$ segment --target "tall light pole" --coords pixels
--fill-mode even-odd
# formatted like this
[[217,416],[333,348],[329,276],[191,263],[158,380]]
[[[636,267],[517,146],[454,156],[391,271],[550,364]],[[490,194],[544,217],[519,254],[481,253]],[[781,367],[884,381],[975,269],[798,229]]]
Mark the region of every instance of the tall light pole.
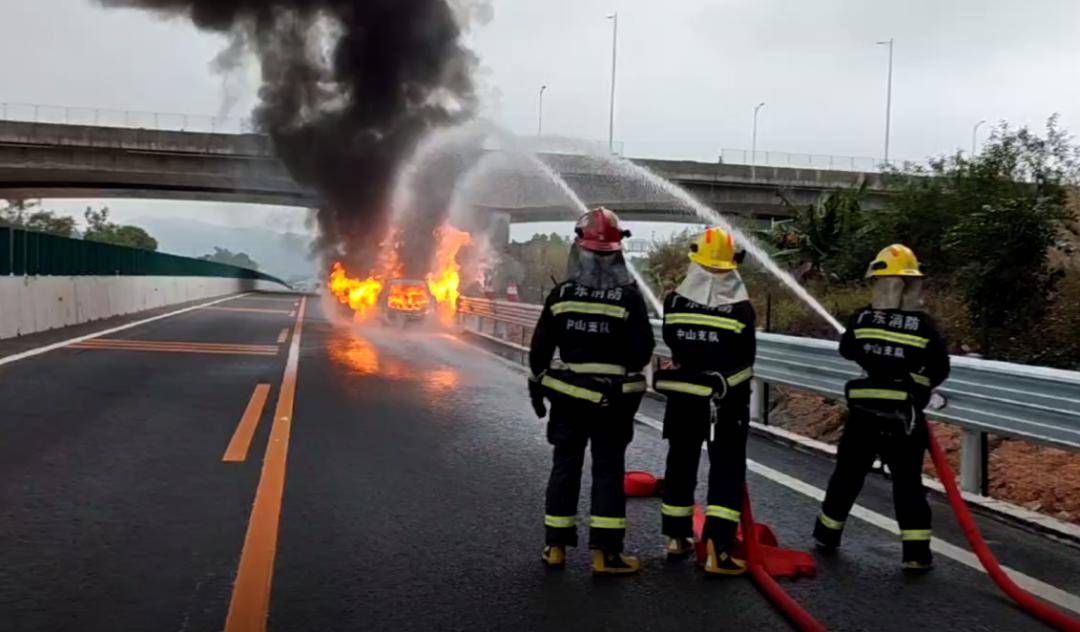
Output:
[[879,45],[888,45],[889,54],[887,88],[886,116],[885,123],[884,162],[885,166],[889,164],[889,149],[891,116],[891,98],[892,86],[893,64],[893,57],[894,39],[890,38],[889,40],[876,42]]
[[543,101],[544,93],[547,87],[546,84],[541,86],[539,90],[538,107],[538,128],[537,135],[538,137],[542,135],[543,109]]
[[984,119],[976,123],[973,127],[972,131],[971,154],[972,160],[976,154],[976,146],[977,134],[979,127],[988,122]]
[[756,166],[756,149],[757,127],[758,115],[759,111],[766,103],[761,102],[755,106],[753,112],[752,148],[751,165]]
[[609,113],[609,153],[614,153],[613,148],[614,113],[615,101],[616,79],[617,44],[618,26],[618,14],[616,12],[606,17],[613,21],[612,44],[612,58],[611,83]]

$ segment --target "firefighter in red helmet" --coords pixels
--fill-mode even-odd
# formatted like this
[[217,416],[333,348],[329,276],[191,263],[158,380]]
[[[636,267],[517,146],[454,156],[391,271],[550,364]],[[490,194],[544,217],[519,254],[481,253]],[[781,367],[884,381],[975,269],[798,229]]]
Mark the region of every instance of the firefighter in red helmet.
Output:
[[[628,270],[621,251],[621,240],[630,233],[621,229],[615,212],[599,207],[582,216],[575,227],[576,238],[569,254],[567,279],[555,287],[546,300],[531,341],[529,391],[535,413],[542,418],[547,414],[545,399],[552,405],[547,427],[547,438],[554,448],[552,469],[547,489],[545,517],[546,543],[542,558],[549,567],[560,568],[565,564],[566,547],[577,545],[577,509],[585,450],[590,446],[592,458],[591,515],[589,521],[593,572],[599,574],[629,574],[640,569],[639,560],[622,552],[626,525],[624,488],[625,450],[633,434],[633,419],[647,384],[641,371],[651,359],[654,341],[643,297]],[[556,348],[561,359],[557,366],[551,365]]]

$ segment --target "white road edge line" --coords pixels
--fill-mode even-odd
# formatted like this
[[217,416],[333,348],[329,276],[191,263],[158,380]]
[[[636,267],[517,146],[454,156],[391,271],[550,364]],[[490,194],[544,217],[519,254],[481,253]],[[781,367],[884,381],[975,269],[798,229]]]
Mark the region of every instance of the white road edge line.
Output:
[[73,338],[4,357],[0,357],[0,366],[45,353],[76,343],[125,330],[155,321],[167,318],[245,296],[252,292],[246,292],[238,295],[234,295],[144,319],[96,332]]
[[[1080,526],[1057,519],[1002,500],[962,491],[962,496],[967,503],[981,507],[988,511],[1037,526],[1050,538],[1058,537],[1070,540],[1080,540]],[[751,426],[753,430],[773,435],[785,441],[795,443],[809,449],[835,458],[836,446],[817,440],[774,426],[768,426],[752,421]],[[468,331],[469,335],[476,336],[513,348],[517,352],[527,352],[528,348],[478,332]],[[924,486],[944,495],[944,488],[938,480],[923,475]],[[521,369],[520,365],[485,348],[472,345],[509,366]],[[875,459],[874,468],[878,470],[881,466],[880,460]]]
[[[1008,502],[964,491],[960,491],[966,502],[1013,519],[1036,525],[1049,535],[1074,540],[1080,540],[1080,526],[1045,515]],[[836,457],[836,446],[812,439],[778,427],[765,425],[751,421],[751,428],[755,431],[772,435],[815,451]],[[939,480],[923,475],[923,485],[941,494],[946,493]],[[875,461],[875,468],[880,467],[880,461]]]
[[[1044,600],[1080,614],[1080,597],[1006,566],[1002,565],[1002,569],[1021,587]],[[754,473],[820,502],[824,499],[824,490],[760,463],[747,458],[747,469]],[[985,570],[974,554],[962,548],[934,537],[931,542],[931,550],[984,574]],[[899,537],[899,529],[894,519],[856,504],[849,514]],[[482,347],[469,345],[521,373],[528,372],[525,367]],[[635,415],[637,422],[662,432],[662,425],[660,421],[639,412]],[[703,446],[703,452],[708,448]]]
[[[1080,613],[1080,597],[1060,589],[1002,564],[1002,569],[1019,585],[1036,596],[1061,607]],[[820,502],[825,498],[825,491],[789,475],[747,458],[747,468],[752,472]],[[931,542],[932,550],[951,559],[985,574],[985,570],[974,554],[962,548],[934,537]],[[857,504],[849,514],[899,537],[899,529],[894,519]],[[662,422],[639,412],[636,416],[641,423],[662,432]],[[707,450],[707,446],[703,446],[703,451]]]

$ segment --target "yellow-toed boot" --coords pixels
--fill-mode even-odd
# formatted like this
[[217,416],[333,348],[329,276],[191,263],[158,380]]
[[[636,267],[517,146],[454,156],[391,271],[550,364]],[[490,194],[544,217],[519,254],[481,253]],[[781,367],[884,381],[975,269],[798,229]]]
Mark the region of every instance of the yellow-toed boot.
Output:
[[712,575],[735,576],[740,575],[746,572],[746,561],[732,557],[725,549],[717,552],[714,540],[707,540],[707,550],[708,554],[704,566],[705,572]]
[[640,569],[640,562],[636,557],[620,553],[608,553],[598,550],[593,550],[592,555],[592,563],[593,573],[599,575],[617,575],[637,573]]
[[667,556],[673,558],[680,558],[685,557],[694,552],[695,546],[693,539],[686,537],[669,537],[667,540],[666,550]]
[[565,566],[566,556],[566,549],[564,545],[546,545],[542,554],[542,559],[549,568],[557,568],[561,569]]

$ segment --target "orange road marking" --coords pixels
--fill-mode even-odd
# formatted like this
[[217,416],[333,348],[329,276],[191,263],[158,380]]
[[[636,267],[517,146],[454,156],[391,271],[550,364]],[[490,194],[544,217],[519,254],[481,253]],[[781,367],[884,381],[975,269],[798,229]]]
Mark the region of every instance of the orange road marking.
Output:
[[194,349],[170,348],[148,347],[114,347],[71,345],[71,349],[86,350],[107,350],[141,352],[172,353],[184,353],[218,355],[232,355],[273,356],[277,354],[264,352],[220,350]]
[[270,391],[270,384],[261,383],[256,385],[248,404],[228,445],[222,459],[225,462],[241,462],[245,461],[254,433],[257,427]]
[[247,296],[242,296],[234,298],[228,300],[243,300],[266,301],[294,301],[295,299],[288,296],[275,297],[253,296],[249,295]]
[[286,464],[295,397],[299,358],[300,341],[306,302],[305,297],[301,302],[295,324],[260,477],[242,551],[225,626],[225,632],[263,632],[266,628],[275,555],[280,521],[281,503],[285,480]]
[[277,351],[270,351],[239,349],[231,349],[196,347],[183,347],[152,345],[123,345],[91,344],[87,342],[70,344],[67,348],[85,350],[102,350],[139,351],[173,353],[189,353],[235,355],[251,355],[272,356],[277,355]]
[[213,306],[204,309],[219,311],[258,313],[287,314],[291,315],[289,310],[283,310],[259,308],[233,307],[226,307]]
[[288,328],[283,328],[279,334],[277,341],[278,344],[281,344],[285,342],[288,336]]
[[167,341],[148,339],[129,339],[97,338],[74,344],[103,344],[121,346],[127,345],[132,346],[146,346],[191,347],[203,347],[213,349],[235,349],[257,351],[277,352],[278,347],[274,345],[258,345],[238,343],[218,343],[187,341]]
[[232,351],[262,353],[275,353],[276,346],[265,347],[261,346],[213,346],[193,344],[189,345],[180,345],[158,344],[152,342],[142,343],[99,343],[87,341],[71,345],[85,348],[92,347],[113,348],[117,349],[128,348],[143,348],[147,347],[167,349],[221,351]]
[[[192,312],[208,306],[231,300],[235,297],[225,297],[150,317],[137,320],[121,325],[97,331],[37,347],[9,355],[0,357],[0,366],[15,362],[53,351],[63,349],[74,343],[97,338],[138,327],[150,323]],[[244,296],[249,293],[243,293],[238,296]]]

